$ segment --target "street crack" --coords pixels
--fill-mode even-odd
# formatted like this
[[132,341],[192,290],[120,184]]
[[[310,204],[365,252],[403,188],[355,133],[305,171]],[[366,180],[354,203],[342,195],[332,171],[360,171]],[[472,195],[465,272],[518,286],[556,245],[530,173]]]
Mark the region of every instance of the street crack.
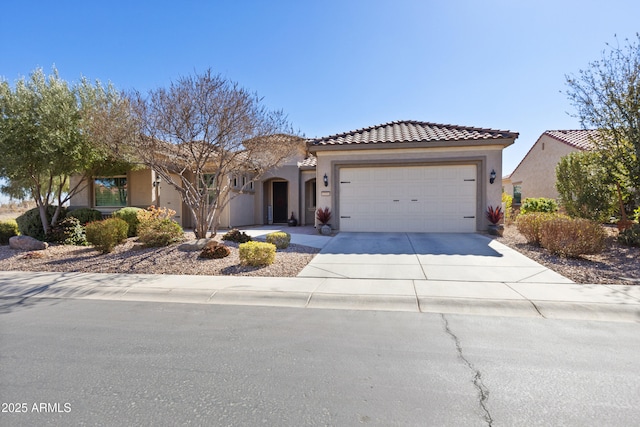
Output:
[[459,338],[452,332],[447,319],[443,313],[441,316],[445,333],[449,335],[454,341],[458,356],[463,362],[473,373],[473,379],[472,383],[478,392],[479,404],[480,407],[484,413],[483,418],[489,427],[493,426],[493,419],[487,407],[487,401],[489,397],[489,389],[483,384],[481,372],[465,357]]

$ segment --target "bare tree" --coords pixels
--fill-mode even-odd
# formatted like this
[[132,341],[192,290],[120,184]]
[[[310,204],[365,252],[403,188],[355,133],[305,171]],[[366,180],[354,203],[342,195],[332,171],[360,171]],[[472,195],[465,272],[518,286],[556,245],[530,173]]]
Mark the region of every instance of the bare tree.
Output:
[[[146,97],[137,92],[132,95],[133,112],[142,130],[141,135],[129,148],[133,149],[132,155],[151,168],[166,182],[178,191],[195,220],[195,233],[198,238],[205,238],[210,230],[215,236],[221,212],[231,199],[248,188],[252,183],[261,179],[267,171],[278,166],[295,152],[300,145],[301,139],[294,136],[282,111],[270,111],[261,103],[262,99],[231,81],[208,70],[204,73],[181,78],[171,83],[170,87],[151,90]],[[230,178],[232,174],[243,175],[247,178],[239,193],[231,192]]]

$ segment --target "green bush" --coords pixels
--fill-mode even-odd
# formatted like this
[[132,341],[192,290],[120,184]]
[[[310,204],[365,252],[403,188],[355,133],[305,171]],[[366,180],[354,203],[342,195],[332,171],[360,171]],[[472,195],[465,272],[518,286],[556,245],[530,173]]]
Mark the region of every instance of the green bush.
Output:
[[[38,207],[29,210],[15,219],[17,223],[21,234],[35,238],[42,241],[46,239],[44,228],[43,228]],[[46,212],[47,220],[50,223],[55,212],[57,206],[49,206]],[[62,207],[60,214],[60,219],[63,219],[66,215],[66,208]]]
[[620,232],[618,236],[618,241],[624,245],[631,246],[640,247],[640,224],[633,224],[632,226]]
[[271,243],[275,245],[277,249],[285,249],[289,246],[291,238],[290,234],[285,232],[274,232],[266,235],[266,242]]
[[86,225],[86,240],[99,251],[103,253],[107,253],[112,252],[115,246],[125,241],[127,237],[128,224],[125,221],[118,218],[109,218],[104,220],[92,222]]
[[542,223],[540,227],[540,242],[543,247],[552,253],[560,256],[574,258],[581,255],[596,254],[602,252],[605,246],[606,234],[601,225],[597,222],[590,220],[579,218],[556,217]]
[[226,233],[222,236],[222,240],[230,241],[238,243],[244,243],[252,241],[252,238],[244,232],[239,231],[241,230],[236,229],[232,229]]
[[635,221],[640,222],[640,207],[639,207],[634,210],[633,216],[635,220]]
[[520,214],[525,214],[535,212],[553,213],[557,211],[558,207],[557,203],[554,199],[542,198],[526,198],[522,203],[520,210]]
[[275,259],[276,247],[274,244],[270,243],[250,241],[239,245],[239,256],[242,265],[259,266],[269,265],[273,263]]
[[502,202],[505,207],[504,214],[504,220],[507,224],[511,223],[513,214],[513,197],[504,191],[501,198]]
[[89,208],[80,208],[70,211],[68,211],[66,215],[67,218],[72,217],[78,219],[81,225],[85,225],[90,222],[102,220],[102,213],[97,210]]
[[12,219],[0,221],[0,244],[5,245],[9,243],[10,238],[19,234],[19,230],[17,222]]
[[133,237],[137,235],[140,222],[138,215],[138,212],[145,210],[140,208],[134,207],[124,207],[112,213],[113,217],[122,219],[122,220],[126,221],[129,227],[128,230],[128,237]]
[[565,218],[567,217],[556,214],[541,212],[532,212],[534,213],[521,214],[516,217],[516,226],[519,232],[524,236],[528,243],[536,245],[540,245],[540,239],[541,237],[540,232],[542,224],[555,218],[561,217]]
[[219,259],[224,258],[230,255],[231,251],[228,247],[215,241],[209,241],[205,246],[199,256],[200,258],[213,259]]
[[61,243],[65,245],[74,245],[83,246],[88,244],[86,237],[85,228],[77,217],[69,216],[54,226],[47,238],[48,241],[53,242]]
[[139,224],[137,230],[139,238],[138,240],[143,243],[145,247],[161,247],[180,242],[184,240],[184,232],[181,226],[176,222],[167,218],[156,218],[144,221]]

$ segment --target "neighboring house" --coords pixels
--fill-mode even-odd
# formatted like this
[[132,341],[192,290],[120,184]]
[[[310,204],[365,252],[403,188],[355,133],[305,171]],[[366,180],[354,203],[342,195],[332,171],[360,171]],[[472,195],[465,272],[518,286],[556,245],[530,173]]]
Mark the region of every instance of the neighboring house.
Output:
[[[329,207],[332,213],[331,227],[344,231],[449,232],[472,232],[486,230],[488,223],[485,217],[486,207],[501,205],[501,184],[489,178],[502,174],[502,150],[513,143],[519,135],[514,132],[413,121],[402,121],[389,123],[327,137],[307,140],[306,147],[284,165],[272,171],[251,189],[231,200],[221,218],[220,228],[258,224],[285,223],[291,214],[303,225],[315,225],[315,209]],[[170,207],[178,212],[176,218],[186,228],[193,224],[176,191],[161,182],[156,184],[153,170],[130,171],[125,177],[96,177],[84,191],[72,199],[71,208],[92,207],[107,213],[124,205],[145,207],[151,204]],[[240,188],[246,176],[229,177]]]
[[504,191],[513,196],[515,206],[526,198],[536,198],[540,197],[558,199],[558,194],[556,187],[556,167],[562,157],[574,152],[588,150],[592,147],[591,138],[596,137],[596,130],[551,130],[543,133],[511,174],[503,179],[503,185]]

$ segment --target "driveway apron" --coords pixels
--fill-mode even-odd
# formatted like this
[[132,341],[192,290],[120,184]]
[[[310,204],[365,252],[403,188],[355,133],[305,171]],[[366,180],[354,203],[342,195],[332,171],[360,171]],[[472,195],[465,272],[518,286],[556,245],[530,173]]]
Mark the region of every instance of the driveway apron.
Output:
[[486,236],[479,234],[451,233],[357,233],[343,232],[334,237],[299,275],[299,277],[347,278],[356,279],[423,280],[444,281],[477,282],[571,283],[570,280],[554,272],[512,249]]

